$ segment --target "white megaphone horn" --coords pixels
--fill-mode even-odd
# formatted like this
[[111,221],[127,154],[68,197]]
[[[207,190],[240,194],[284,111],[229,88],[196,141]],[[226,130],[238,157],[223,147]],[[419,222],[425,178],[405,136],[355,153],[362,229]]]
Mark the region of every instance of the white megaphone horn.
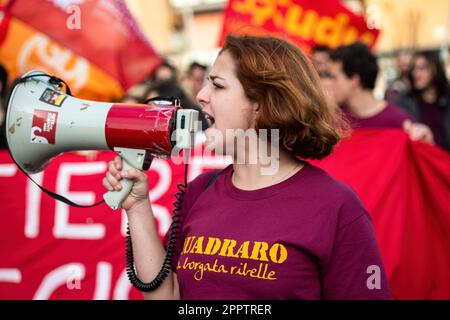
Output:
[[[183,109],[175,103],[157,104],[136,104],[104,103],[78,99],[61,91],[62,80],[38,71],[31,71],[21,77],[12,92],[9,100],[6,120],[8,148],[16,164],[29,175],[44,170],[52,158],[64,152],[79,150],[115,150],[123,159],[123,170],[133,167],[141,170],[147,169],[152,156],[167,157],[177,150],[193,148],[195,134],[198,127],[198,111]],[[118,209],[131,190],[133,182],[124,178],[121,191],[110,191],[104,194],[104,201],[113,209]]]

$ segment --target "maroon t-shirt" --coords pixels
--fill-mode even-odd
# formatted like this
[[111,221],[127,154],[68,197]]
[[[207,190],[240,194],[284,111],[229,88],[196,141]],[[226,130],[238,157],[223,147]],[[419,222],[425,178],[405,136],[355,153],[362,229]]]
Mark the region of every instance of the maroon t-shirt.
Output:
[[391,295],[369,216],[364,207],[350,188],[313,165],[305,164],[304,168],[293,176],[273,186],[251,191],[240,190],[231,183],[232,165],[222,170],[213,184],[205,190],[205,186],[211,177],[211,173],[203,174],[190,183],[183,204],[183,216],[182,231],[173,267],[177,275],[182,299],[390,299]]
[[402,129],[405,120],[409,120],[414,121],[412,117],[407,113],[398,107],[394,105],[388,103],[384,109],[376,115],[366,118],[360,118],[353,116],[348,108],[344,108],[344,114],[347,118],[352,128],[356,129],[361,128],[398,128]]

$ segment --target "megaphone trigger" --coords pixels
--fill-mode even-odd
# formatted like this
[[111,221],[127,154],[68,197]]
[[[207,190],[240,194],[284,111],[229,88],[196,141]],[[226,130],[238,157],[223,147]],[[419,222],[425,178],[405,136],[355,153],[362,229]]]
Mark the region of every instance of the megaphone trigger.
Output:
[[[113,148],[123,160],[123,170],[128,170],[131,168],[135,168],[140,170],[144,170],[148,169],[149,165],[148,160],[146,164],[146,159],[153,158],[148,151],[144,150],[124,148]],[[105,201],[112,209],[116,210],[121,208],[122,203],[129,194],[133,186],[133,181],[125,179],[121,180],[122,190],[115,190],[106,192],[103,197]]]

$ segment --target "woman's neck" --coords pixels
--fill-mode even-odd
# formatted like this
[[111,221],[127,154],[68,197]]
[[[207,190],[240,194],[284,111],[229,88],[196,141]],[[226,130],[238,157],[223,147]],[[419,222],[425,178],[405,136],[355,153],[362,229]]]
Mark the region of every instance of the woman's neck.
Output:
[[302,169],[304,165],[302,161],[299,160],[287,152],[280,149],[279,157],[272,160],[276,163],[271,163],[270,165],[266,165],[259,162],[255,164],[247,164],[233,163],[233,167],[234,171],[232,177],[232,183],[238,188],[244,190],[255,190],[270,186],[281,182],[289,178]]

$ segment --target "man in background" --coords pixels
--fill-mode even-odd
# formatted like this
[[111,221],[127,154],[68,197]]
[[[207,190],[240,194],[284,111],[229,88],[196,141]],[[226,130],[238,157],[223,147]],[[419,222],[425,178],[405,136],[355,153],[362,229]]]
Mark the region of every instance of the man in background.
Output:
[[432,133],[428,126],[420,123],[413,123],[413,118],[407,113],[398,107],[383,100],[378,100],[374,97],[373,92],[378,72],[377,58],[364,43],[355,43],[353,44],[339,47],[331,53],[330,74],[333,81],[333,88],[334,100],[343,110],[346,117],[353,128],[399,128],[405,130],[412,140],[420,140],[430,143],[434,143]]

